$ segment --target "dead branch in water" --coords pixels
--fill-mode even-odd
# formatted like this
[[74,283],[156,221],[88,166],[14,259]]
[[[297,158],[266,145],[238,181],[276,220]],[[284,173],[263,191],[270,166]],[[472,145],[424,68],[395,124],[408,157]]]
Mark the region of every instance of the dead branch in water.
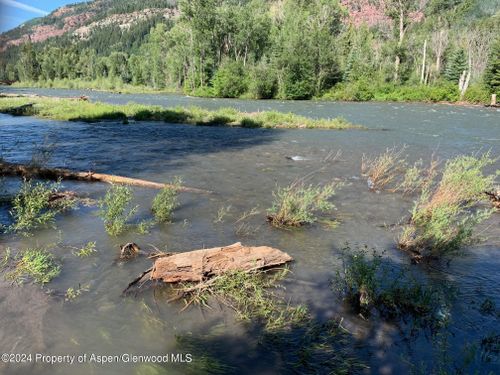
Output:
[[190,282],[211,283],[213,279],[228,272],[237,271],[252,271],[271,267],[284,264],[293,260],[288,254],[277,249],[266,246],[253,247],[243,246],[240,242],[229,246],[197,250],[160,257],[155,260],[153,267],[142,273],[139,277],[132,281],[124,291],[125,293],[136,284],[148,281],[162,281],[166,283]]
[[55,168],[46,168],[0,161],[0,176],[19,176],[27,178],[41,178],[53,180],[71,180],[91,182],[104,182],[114,184],[121,184],[156,189],[161,189],[168,187],[181,192],[202,193],[211,193],[210,191],[171,184],[159,183],[146,180],[132,178],[121,176],[107,174],[95,173],[91,171],[85,172],[73,171],[65,169]]

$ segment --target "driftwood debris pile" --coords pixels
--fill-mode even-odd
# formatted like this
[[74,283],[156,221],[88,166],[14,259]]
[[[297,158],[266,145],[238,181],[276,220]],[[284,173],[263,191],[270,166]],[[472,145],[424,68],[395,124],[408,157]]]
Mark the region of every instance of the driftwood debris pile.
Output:
[[124,292],[126,292],[133,286],[149,281],[161,281],[166,283],[189,282],[202,282],[231,271],[251,271],[268,268],[284,264],[293,260],[288,254],[272,247],[264,246],[253,247],[245,246],[240,243],[236,243],[229,246],[197,250],[165,256],[161,256],[157,257],[152,267],[146,271],[128,285]]
[[41,178],[53,180],[72,180],[92,182],[103,182],[115,184],[121,184],[156,189],[161,189],[167,187],[173,188],[181,192],[202,193],[210,193],[209,191],[200,189],[174,185],[154,182],[145,180],[101,173],[72,171],[67,169],[55,168],[47,168],[28,165],[5,162],[0,160],[0,176],[19,176],[27,178]]

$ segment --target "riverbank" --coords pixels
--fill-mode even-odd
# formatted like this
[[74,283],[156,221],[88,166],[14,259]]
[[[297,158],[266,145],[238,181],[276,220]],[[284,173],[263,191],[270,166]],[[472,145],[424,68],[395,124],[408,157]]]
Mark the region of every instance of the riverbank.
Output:
[[77,98],[64,98],[29,96],[5,96],[0,98],[0,112],[17,115],[34,116],[56,120],[69,121],[97,122],[105,120],[116,120],[126,122],[131,120],[140,121],[157,121],[197,125],[228,126],[255,128],[285,128],[289,129],[304,128],[311,129],[315,128],[340,130],[349,129],[363,129],[363,126],[353,124],[342,118],[324,119],[312,119],[294,114],[273,111],[253,112],[241,112],[233,108],[221,108],[217,110],[209,110],[194,106],[169,108],[131,103],[124,105],[116,105],[99,102],[93,102]]
[[[441,83],[437,85],[396,85],[391,83],[379,84],[368,84],[364,82],[354,82],[349,84],[339,84],[321,95],[308,100],[313,101],[372,102],[428,103],[435,103],[462,106],[488,106],[491,102],[491,94],[485,86],[477,83],[470,86],[462,100],[455,84],[447,83]],[[175,94],[203,98],[221,98],[216,96],[210,88],[196,90],[187,93],[179,89],[173,88],[156,89],[148,86],[127,84],[117,80],[104,79],[91,81],[63,79],[65,80],[41,81],[31,81],[15,82],[11,86],[17,88],[38,88],[80,90],[87,90],[120,94]],[[237,99],[255,100],[256,98],[244,94]]]

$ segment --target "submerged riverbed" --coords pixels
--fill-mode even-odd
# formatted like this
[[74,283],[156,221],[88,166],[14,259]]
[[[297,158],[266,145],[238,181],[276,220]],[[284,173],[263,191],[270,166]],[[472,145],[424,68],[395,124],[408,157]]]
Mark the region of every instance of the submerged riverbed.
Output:
[[[31,239],[5,235],[0,238],[0,251],[48,245],[62,262],[62,273],[45,288],[65,292],[67,288],[88,285],[89,290],[70,303],[48,295],[37,286],[12,287],[3,280],[0,285],[0,346],[4,352],[58,354],[96,353],[100,355],[190,353],[178,346],[177,335],[205,336],[206,351],[231,368],[228,373],[269,374],[295,372],[274,350],[260,344],[258,334],[236,320],[231,311],[215,305],[213,309],[192,308],[180,314],[182,303],[166,304],[166,290],[149,290],[127,297],[120,295],[127,284],[152,264],[145,256],[126,263],[117,261],[119,245],[133,240],[147,251],[153,246],[166,251],[182,251],[230,244],[239,241],[249,245],[269,245],[287,252],[295,259],[285,283],[287,299],[307,305],[315,319],[343,318],[342,326],[348,331],[359,356],[369,367],[365,373],[401,374],[424,364],[428,370],[438,362],[443,346],[452,362],[461,363],[467,350],[476,345],[472,368],[484,373],[500,371],[498,345],[487,350],[481,345],[485,337],[499,337],[500,280],[499,265],[500,214],[496,213],[478,230],[487,240],[466,250],[466,255],[447,262],[410,266],[437,286],[448,282],[457,295],[449,312],[449,325],[437,338],[423,329],[411,334],[408,326],[401,330],[395,324],[374,318],[365,320],[345,307],[331,290],[330,281],[341,265],[339,253],[345,242],[383,249],[394,264],[409,265],[408,257],[395,248],[397,233],[389,228],[407,215],[415,198],[387,192],[371,193],[359,171],[362,155],[377,155],[389,147],[407,145],[409,160],[430,160],[432,154],[441,159],[490,150],[493,156],[500,156],[500,112],[496,109],[417,104],[253,101],[191,98],[173,95],[124,95],[83,91],[1,88],[6,92],[33,92],[41,95],[68,96],[88,95],[92,100],[121,104],[131,102],[169,106],[194,105],[213,109],[231,106],[243,111],[278,110],[319,118],[343,117],[352,122],[367,126],[373,130],[277,130],[184,126],[160,123],[138,122],[71,123],[0,115],[0,148],[3,158],[11,162],[28,162],[40,147],[50,149],[49,165],[116,174],[162,182],[181,176],[185,185],[215,191],[213,195],[182,194],[172,224],[158,225],[147,235],[131,233],[115,238],[107,235],[93,208],[83,207],[59,216],[56,230],[40,230]],[[340,225],[333,229],[319,223],[299,229],[281,231],[265,223],[265,210],[272,205],[272,190],[319,169],[312,182],[322,183],[336,179],[346,182],[332,200],[336,207],[330,218],[340,220]],[[0,373],[66,374],[69,370],[73,374],[151,374],[144,364],[118,363],[103,365],[89,363],[82,365],[0,365]],[[148,218],[155,191],[136,188],[134,202],[140,206],[137,218]],[[65,187],[97,199],[105,193],[107,185],[63,182]],[[89,241],[95,241],[98,252],[85,260],[72,255],[72,247],[80,247]],[[187,374],[201,354],[193,352],[193,363],[163,366],[171,373]],[[251,230],[242,232],[235,223],[242,213],[256,207],[260,213],[245,221]],[[498,307],[494,314],[482,314],[479,307],[487,297]],[[9,224],[9,205],[1,204],[0,222]],[[16,179],[5,179],[4,184],[7,192],[14,192],[20,182]],[[221,223],[215,220],[220,208],[229,210]],[[326,156],[340,152],[341,156],[331,163],[324,163]],[[500,169],[498,161],[489,172]]]

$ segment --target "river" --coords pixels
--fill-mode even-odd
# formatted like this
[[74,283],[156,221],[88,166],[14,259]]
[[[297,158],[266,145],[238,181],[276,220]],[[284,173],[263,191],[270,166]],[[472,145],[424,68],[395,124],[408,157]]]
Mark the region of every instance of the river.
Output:
[[[62,273],[45,288],[64,292],[67,288],[88,285],[89,290],[70,303],[49,295],[37,287],[28,285],[18,288],[0,282],[0,346],[3,352],[61,354],[159,354],[179,352],[176,335],[205,335],[211,351],[240,374],[268,374],[293,372],[274,351],[259,344],[258,335],[234,318],[233,312],[216,306],[212,309],[191,308],[181,314],[182,303],[166,304],[165,290],[148,290],[125,298],[120,293],[130,281],[152,264],[145,256],[130,262],[117,262],[119,245],[133,240],[146,250],[156,247],[168,251],[182,251],[230,244],[239,241],[251,245],[269,245],[287,252],[295,259],[291,274],[285,282],[287,298],[293,303],[304,303],[318,321],[342,316],[344,328],[350,332],[362,358],[369,366],[365,373],[399,374],[409,372],[410,363],[432,365],[436,360],[435,337],[422,331],[410,336],[394,323],[372,319],[366,320],[348,310],[331,290],[330,281],[341,264],[339,252],[346,242],[382,249],[393,264],[406,265],[436,285],[449,283],[457,294],[450,311],[450,322],[446,330],[450,358],[459,363],[468,344],[477,346],[472,367],[481,373],[500,372],[498,348],[488,357],[481,351],[481,342],[486,336],[499,337],[500,281],[500,214],[494,214],[480,229],[486,240],[467,249],[465,255],[443,263],[428,265],[411,265],[407,256],[396,248],[394,240],[398,233],[386,228],[407,216],[415,198],[387,192],[372,193],[360,173],[361,156],[379,154],[389,147],[407,146],[408,159],[429,161],[432,155],[443,160],[462,154],[490,151],[494,156],[500,156],[500,111],[496,109],[432,104],[319,102],[313,101],[258,101],[191,98],[178,95],[131,95],[75,90],[25,89],[2,88],[2,92],[19,92],[53,96],[89,96],[90,100],[121,104],[132,102],[168,106],[234,107],[244,111],[278,110],[318,118],[344,117],[351,122],[367,126],[371,130],[282,130],[206,127],[147,122],[122,122],[82,123],[0,115],[0,150],[4,159],[14,162],[29,162],[34,151],[50,150],[49,165],[117,174],[157,181],[171,181],[178,175],[186,185],[215,191],[213,195],[182,194],[172,224],[155,226],[148,235],[129,233],[115,238],[107,236],[94,208],[86,207],[63,214],[57,221],[58,230],[44,229],[27,239],[4,234],[0,239],[0,251],[38,246],[49,246],[62,262]],[[312,183],[342,180],[344,184],[335,195],[333,217],[342,221],[337,228],[331,229],[319,224],[297,230],[278,230],[265,223],[265,210],[272,205],[272,191],[316,170]],[[120,363],[104,365],[94,364],[54,365],[44,364],[0,365],[0,372],[10,374],[82,374],[150,374],[153,369],[142,364]],[[97,199],[103,195],[107,185],[65,182],[64,187]],[[147,218],[155,191],[135,189],[135,203],[140,206],[137,218]],[[235,223],[242,213],[256,207],[259,213],[246,221],[255,231],[242,234]],[[76,258],[71,250],[95,240],[98,252],[87,259]],[[487,297],[497,305],[497,314],[482,314],[479,307]],[[192,364],[165,365],[169,373],[184,374]],[[17,188],[19,181],[7,178],[4,182],[5,196]],[[0,208],[0,221],[9,224],[9,205],[3,204]],[[341,155],[334,163],[324,163],[325,156],[341,151]],[[230,207],[222,222],[215,222],[217,210]],[[498,161],[489,171],[499,170]],[[291,156],[300,156],[302,160],[292,161]]]

